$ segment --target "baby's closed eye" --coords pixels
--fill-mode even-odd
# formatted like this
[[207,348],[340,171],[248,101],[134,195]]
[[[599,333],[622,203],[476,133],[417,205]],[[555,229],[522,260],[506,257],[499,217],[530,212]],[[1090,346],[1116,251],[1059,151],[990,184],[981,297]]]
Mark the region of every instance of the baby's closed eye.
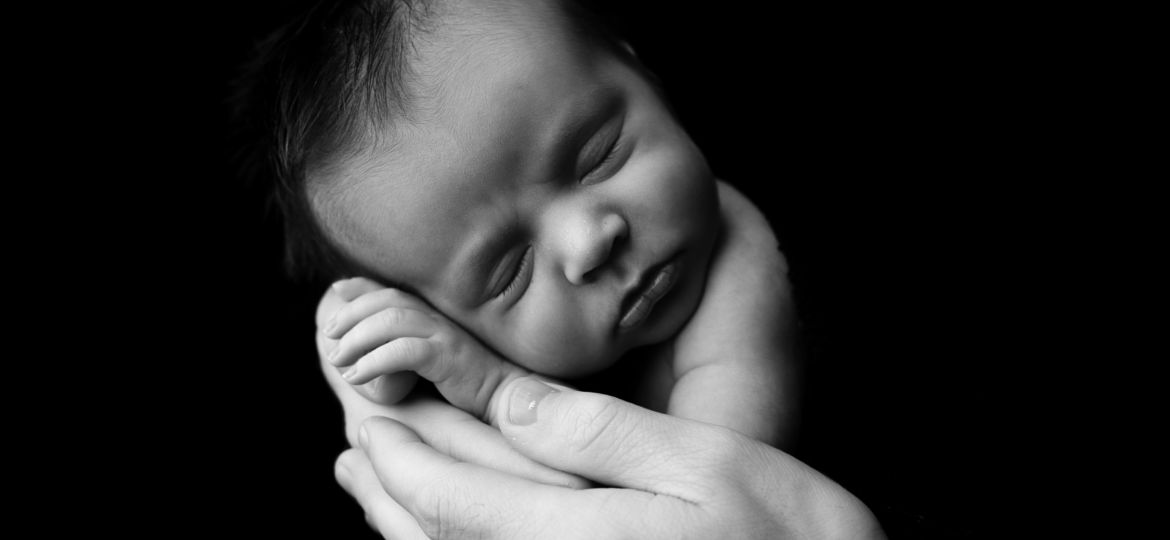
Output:
[[513,250],[500,267],[502,271],[497,272],[499,277],[493,280],[494,283],[491,288],[493,298],[506,298],[524,295],[527,283],[531,281],[534,262],[535,253],[532,245],[527,245],[523,251]]

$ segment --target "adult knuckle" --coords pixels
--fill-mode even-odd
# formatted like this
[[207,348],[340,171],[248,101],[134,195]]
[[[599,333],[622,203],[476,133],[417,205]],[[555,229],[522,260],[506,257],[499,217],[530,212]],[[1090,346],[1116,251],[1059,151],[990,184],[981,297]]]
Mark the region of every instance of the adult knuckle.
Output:
[[732,478],[741,469],[745,459],[745,448],[741,438],[733,431],[723,428],[713,428],[693,434],[694,447],[701,449],[697,459],[706,464],[703,469],[715,478]]
[[413,515],[426,536],[432,539],[467,538],[470,532],[469,525],[477,516],[477,509],[483,508],[468,501],[465,493],[451,477],[437,479],[420,488],[417,493]]
[[574,406],[573,415],[570,425],[569,440],[572,449],[584,453],[606,452],[610,451],[604,443],[611,443],[615,439],[621,439],[625,437],[622,426],[625,415],[617,400],[608,396],[593,395]]
[[433,539],[441,538],[445,530],[449,531],[451,528],[445,520],[449,520],[450,513],[448,507],[450,501],[440,496],[432,495],[434,489],[429,487],[425,494],[420,494],[419,502],[415,506],[413,514],[419,526],[427,537]]

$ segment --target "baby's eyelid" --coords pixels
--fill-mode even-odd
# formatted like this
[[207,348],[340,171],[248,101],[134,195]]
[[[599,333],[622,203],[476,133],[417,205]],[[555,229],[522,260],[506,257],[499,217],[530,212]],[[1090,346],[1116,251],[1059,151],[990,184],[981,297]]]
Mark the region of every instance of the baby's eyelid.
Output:
[[[589,184],[596,183],[609,175],[606,170],[608,166],[612,165],[622,148],[623,138],[620,130],[610,142],[605,152],[581,179],[581,184]],[[602,178],[594,179],[599,176]]]
[[513,290],[530,279],[526,274],[531,274],[531,268],[534,263],[535,254],[532,245],[528,245],[518,261],[514,266],[515,270],[507,284],[495,297],[502,298],[508,297]]

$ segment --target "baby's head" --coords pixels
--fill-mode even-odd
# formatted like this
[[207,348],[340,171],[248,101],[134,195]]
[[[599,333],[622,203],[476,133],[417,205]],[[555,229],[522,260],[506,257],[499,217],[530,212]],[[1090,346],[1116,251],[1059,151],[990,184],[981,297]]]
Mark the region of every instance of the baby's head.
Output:
[[277,71],[273,150],[291,250],[302,259],[334,263],[335,272],[364,275],[416,294],[507,358],[539,373],[567,378],[603,370],[630,348],[663,341],[678,331],[699,304],[718,228],[718,206],[714,179],[704,159],[631,54],[568,0],[370,0],[319,11],[311,23],[273,46],[268,69]]

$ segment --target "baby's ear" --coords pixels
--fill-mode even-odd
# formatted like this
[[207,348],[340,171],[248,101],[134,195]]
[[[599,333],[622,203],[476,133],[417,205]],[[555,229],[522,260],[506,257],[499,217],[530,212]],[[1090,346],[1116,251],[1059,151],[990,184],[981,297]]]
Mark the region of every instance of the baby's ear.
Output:
[[638,56],[634,48],[628,41],[624,40],[619,40],[619,43],[622,48],[629,53],[632,57],[637,58]]
[[628,54],[631,61],[652,83],[656,87],[661,91],[662,86],[660,77],[646,66],[641,60],[632,44],[624,39],[618,39],[618,45]]

